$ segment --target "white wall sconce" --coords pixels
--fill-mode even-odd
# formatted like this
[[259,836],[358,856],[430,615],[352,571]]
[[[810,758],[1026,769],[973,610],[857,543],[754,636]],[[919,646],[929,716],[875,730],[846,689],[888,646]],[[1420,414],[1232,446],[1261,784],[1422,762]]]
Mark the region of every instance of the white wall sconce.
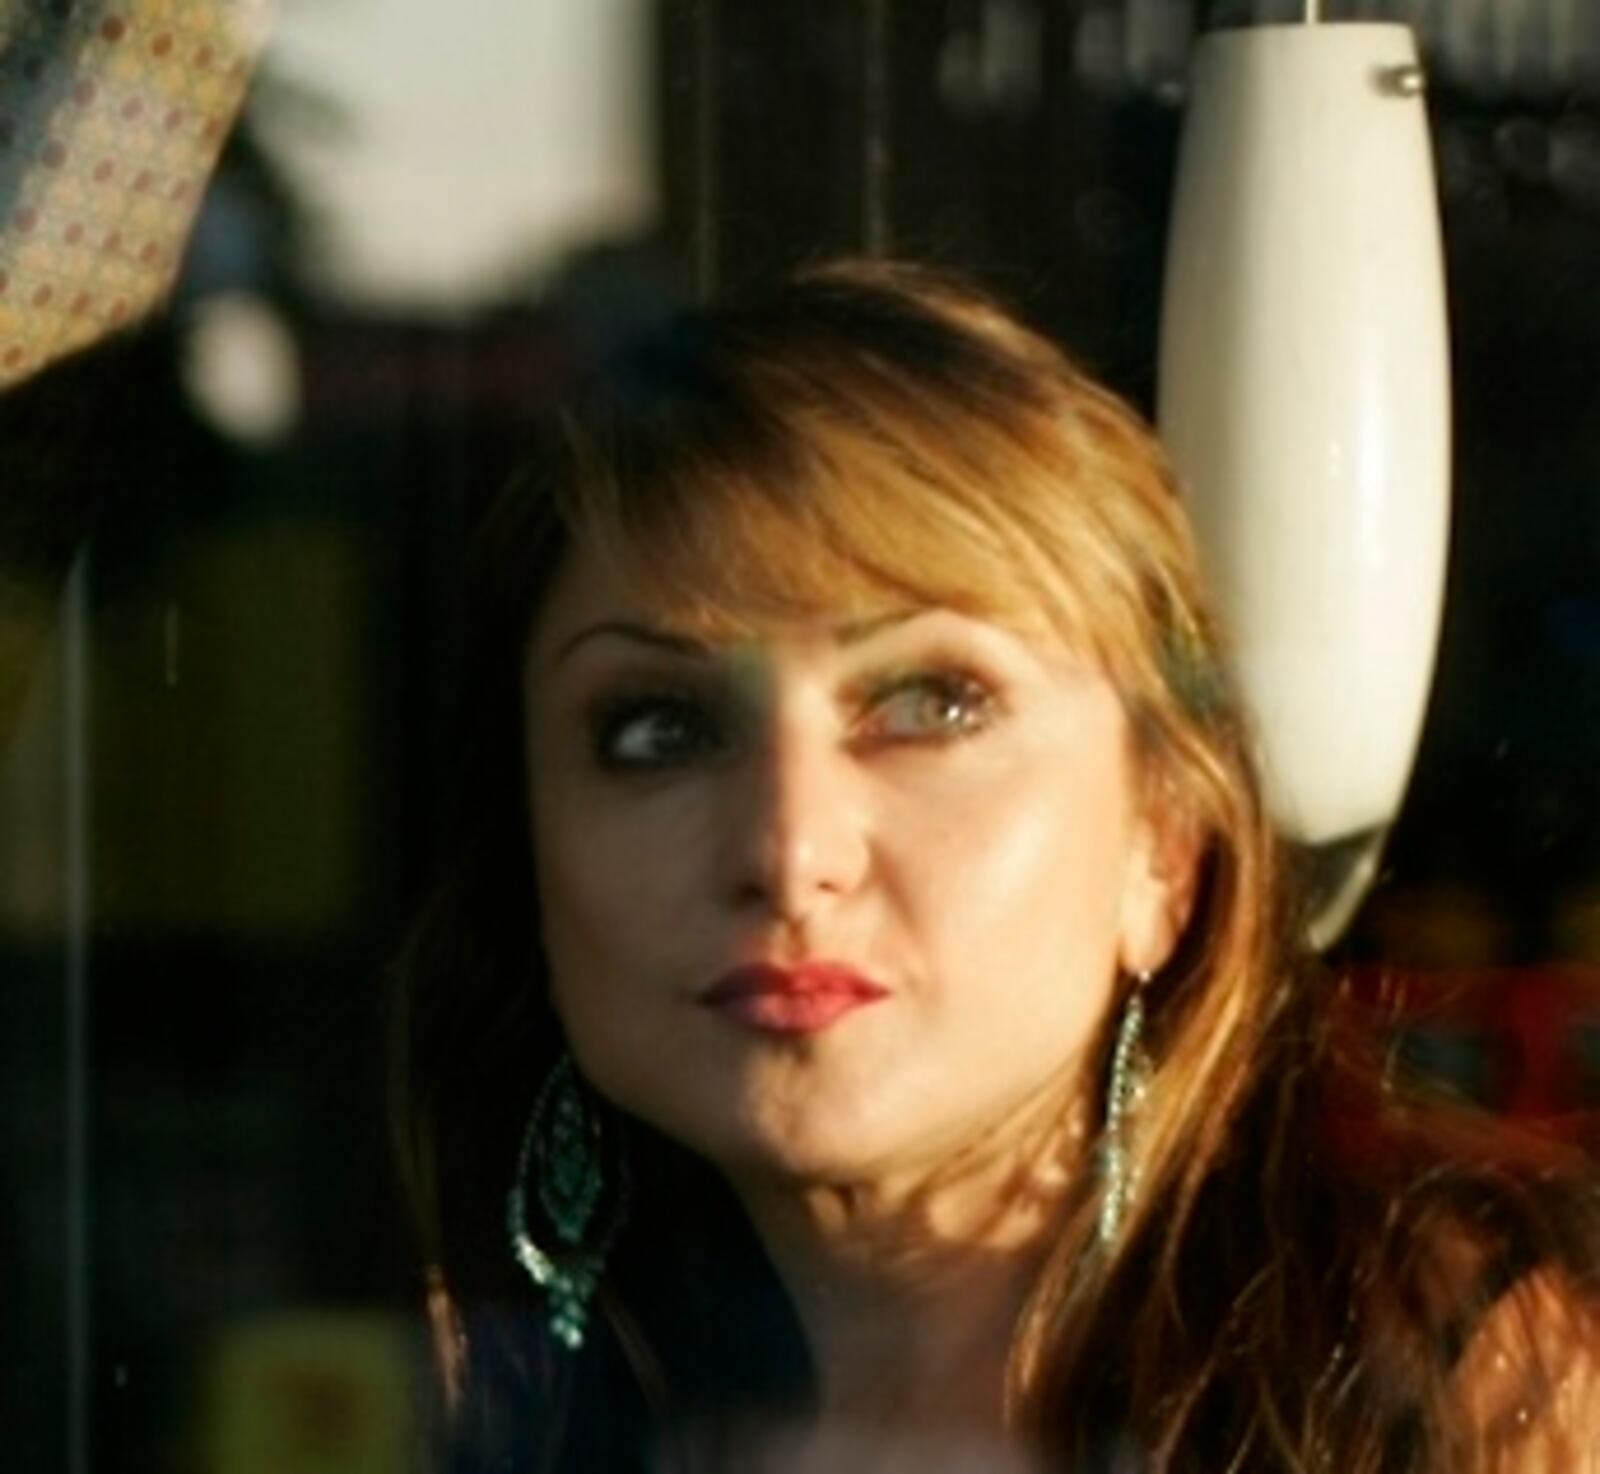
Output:
[[[1271,808],[1284,834],[1307,845],[1366,853],[1369,871],[1405,790],[1423,720],[1438,635],[1448,537],[1450,434],[1448,337],[1436,192],[1418,58],[1411,30],[1398,24],[1303,24],[1211,32],[1195,46],[1167,262],[1159,387],[1159,426],[1191,494],[1193,514],[1246,696],[1258,725]],[[1337,935],[1367,880],[1348,876],[1312,927],[1319,944]]]

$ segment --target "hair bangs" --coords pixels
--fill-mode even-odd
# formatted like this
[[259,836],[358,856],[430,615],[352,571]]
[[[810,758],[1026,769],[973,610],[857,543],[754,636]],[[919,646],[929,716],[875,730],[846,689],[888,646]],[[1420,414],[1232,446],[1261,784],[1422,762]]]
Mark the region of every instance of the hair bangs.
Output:
[[[894,609],[943,606],[980,617],[1037,625],[1041,608],[1061,602],[1023,518],[1008,515],[1002,497],[974,497],[971,472],[951,471],[972,453],[953,453],[962,436],[960,423],[938,426],[925,414],[864,417],[821,399],[811,387],[774,413],[767,386],[763,415],[738,402],[695,414],[691,424],[637,428],[631,454],[610,457],[609,476],[574,478],[581,495],[564,509],[568,535],[618,572],[644,603],[687,631],[708,638],[740,638],[783,623],[823,619],[846,622]],[[987,479],[1014,483],[1030,471],[1018,452],[987,468]]]

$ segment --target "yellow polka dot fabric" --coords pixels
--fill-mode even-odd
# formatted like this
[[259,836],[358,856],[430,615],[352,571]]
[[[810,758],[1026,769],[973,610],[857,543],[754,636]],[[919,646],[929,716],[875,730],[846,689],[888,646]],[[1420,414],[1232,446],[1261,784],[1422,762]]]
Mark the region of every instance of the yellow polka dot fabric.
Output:
[[267,0],[0,0],[0,389],[143,315],[157,305],[172,282],[208,177],[241,102],[270,17]]

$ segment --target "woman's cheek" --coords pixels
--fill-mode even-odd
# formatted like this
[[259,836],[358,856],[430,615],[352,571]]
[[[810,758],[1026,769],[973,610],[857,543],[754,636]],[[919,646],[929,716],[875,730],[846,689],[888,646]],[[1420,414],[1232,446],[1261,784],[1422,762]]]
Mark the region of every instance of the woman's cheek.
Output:
[[939,824],[925,828],[916,852],[931,912],[974,944],[990,946],[997,955],[1033,951],[1036,944],[1083,946],[1098,955],[1110,947],[1123,861],[1122,833],[1125,815],[1114,783],[1081,780],[1058,762],[1042,762],[1028,769],[1008,768],[992,782],[975,786],[941,809]]
[[551,801],[535,829],[541,923],[557,996],[572,984],[570,974],[585,977],[584,987],[610,993],[639,982],[676,922],[682,922],[694,867],[689,858],[698,845],[700,830],[692,806],[667,793],[632,799],[612,792],[604,802]]

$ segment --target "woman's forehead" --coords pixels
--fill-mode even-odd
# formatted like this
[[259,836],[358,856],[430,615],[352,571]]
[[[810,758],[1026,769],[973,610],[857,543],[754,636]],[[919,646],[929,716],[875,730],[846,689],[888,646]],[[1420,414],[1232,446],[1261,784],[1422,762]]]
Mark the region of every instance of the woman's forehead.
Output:
[[734,585],[711,575],[697,582],[693,569],[672,569],[667,577],[651,566],[632,567],[578,546],[561,565],[529,634],[532,658],[551,660],[587,629],[614,626],[650,631],[667,640],[720,649],[795,638],[818,638],[839,646],[853,646],[922,615],[944,610],[1039,640],[1059,636],[1057,624],[1043,607],[1020,596],[1009,608],[974,598],[960,590],[897,590],[877,586],[867,578],[840,580],[836,588],[796,591],[777,578],[767,589],[749,575]]
[[891,601],[881,597],[852,606],[798,612],[787,618],[687,619],[680,610],[653,605],[613,574],[598,573],[587,582],[579,565],[534,629],[524,657],[523,680],[529,697],[550,682],[584,678],[583,671],[613,670],[618,662],[665,661],[675,668],[700,670],[762,687],[780,670],[847,673],[928,660],[960,663],[965,669],[987,671],[991,678],[1028,683],[1058,681],[1076,687],[1086,679],[1115,683],[1096,654],[1068,640],[1036,610],[1025,618],[959,608],[940,602]]

